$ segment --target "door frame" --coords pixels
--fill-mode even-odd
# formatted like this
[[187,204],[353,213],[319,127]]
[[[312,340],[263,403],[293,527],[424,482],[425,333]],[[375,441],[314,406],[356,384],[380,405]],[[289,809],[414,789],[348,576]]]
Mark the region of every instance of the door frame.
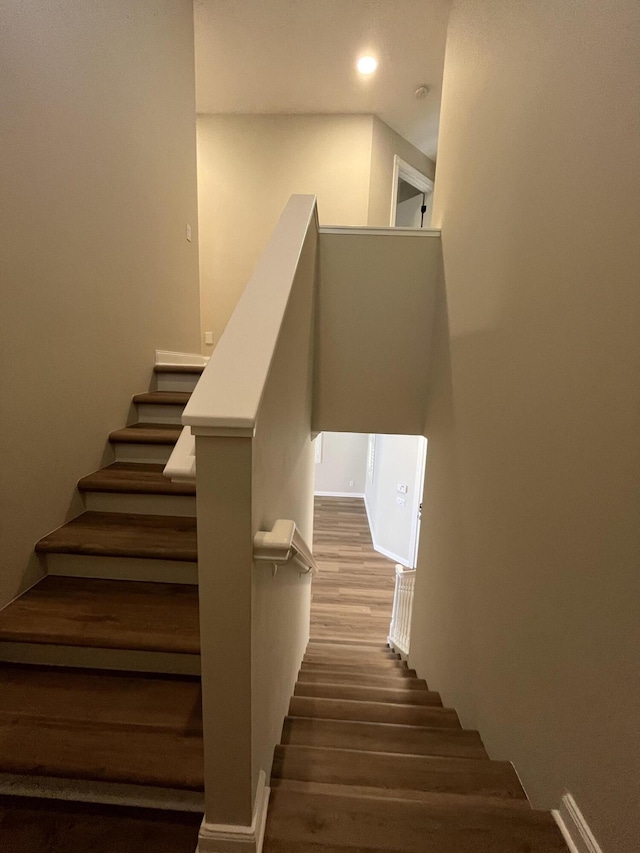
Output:
[[395,227],[396,223],[398,184],[398,179],[401,178],[412,186],[424,193],[432,193],[434,188],[434,181],[425,175],[405,161],[401,159],[398,155],[394,155],[393,177],[392,188],[390,222],[390,226]]

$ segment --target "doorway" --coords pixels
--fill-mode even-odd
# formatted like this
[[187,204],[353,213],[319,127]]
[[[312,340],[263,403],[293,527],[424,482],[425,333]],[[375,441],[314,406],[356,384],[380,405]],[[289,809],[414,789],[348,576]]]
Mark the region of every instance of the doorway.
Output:
[[430,228],[431,222],[434,184],[432,180],[396,155],[394,159],[390,225],[394,227],[411,228]]

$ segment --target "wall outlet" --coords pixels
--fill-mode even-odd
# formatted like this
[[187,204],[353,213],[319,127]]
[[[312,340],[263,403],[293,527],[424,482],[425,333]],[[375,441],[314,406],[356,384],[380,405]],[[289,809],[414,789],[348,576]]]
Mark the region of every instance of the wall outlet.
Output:
[[186,237],[187,241],[191,242],[192,240],[192,232],[191,225],[187,223],[186,228]]
[[402,506],[402,507],[406,506],[406,498],[397,495],[396,500],[397,505]]
[[349,482],[349,486],[352,487],[354,486],[354,480],[350,480]]
[[213,345],[214,341],[214,335],[212,331],[205,331],[204,336],[206,345]]
[[401,493],[406,495],[408,491],[408,488],[406,484],[398,483],[397,486],[397,492]]

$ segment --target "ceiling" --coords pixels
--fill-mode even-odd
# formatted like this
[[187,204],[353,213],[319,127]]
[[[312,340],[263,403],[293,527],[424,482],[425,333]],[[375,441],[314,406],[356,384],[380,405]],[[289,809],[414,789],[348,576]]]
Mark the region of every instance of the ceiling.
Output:
[[[451,0],[195,0],[196,89],[198,113],[374,113],[434,160],[436,153],[446,30]],[[370,78],[362,77],[355,69],[355,60],[365,52],[377,56],[380,66]],[[413,92],[423,83],[431,88],[426,98],[418,101]]]

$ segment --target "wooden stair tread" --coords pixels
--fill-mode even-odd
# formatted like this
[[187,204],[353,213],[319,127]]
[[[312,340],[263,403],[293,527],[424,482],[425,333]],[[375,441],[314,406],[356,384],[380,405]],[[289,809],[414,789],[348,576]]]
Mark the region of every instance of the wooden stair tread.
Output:
[[47,576],[0,612],[0,641],[148,651],[182,654],[199,654],[198,591],[196,586],[56,576]]
[[272,793],[266,831],[265,853],[338,853],[373,853],[378,850],[387,853],[477,853],[482,850],[500,853],[566,853],[564,840],[551,815],[543,812],[506,809],[490,804],[472,807],[450,802],[415,802],[386,799],[380,800],[282,790],[276,787]]
[[294,696],[303,696],[381,702],[430,706],[441,706],[442,702],[438,692],[426,690],[408,690],[403,682],[396,688],[373,686],[325,682],[303,682],[297,681],[294,690]]
[[290,701],[289,712],[290,716],[326,719],[394,723],[406,725],[419,725],[431,727],[460,728],[460,723],[455,710],[447,708],[349,700],[316,697],[294,696]]
[[41,539],[35,546],[38,553],[65,553],[106,556],[154,558],[197,562],[196,518],[186,517],[117,513],[85,512]]
[[198,734],[202,733],[201,690],[200,679],[196,677],[90,670],[74,668],[11,664],[0,664],[0,716],[89,721],[102,725],[113,725],[173,731],[185,734]]
[[205,365],[176,365],[156,364],[154,367],[154,373],[171,373],[196,374],[200,374],[205,370]]
[[346,785],[272,777],[270,784],[272,789],[277,788],[281,790],[292,791],[315,794],[326,794],[369,799],[384,799],[407,800],[437,804],[446,803],[473,806],[484,806],[489,805],[495,808],[503,810],[512,809],[529,811],[531,807],[527,799],[513,799],[483,796],[466,793],[462,794],[422,791],[411,789],[376,788],[368,786]]
[[126,443],[171,445],[175,444],[180,436],[182,429],[181,424],[169,424],[140,422],[112,431],[109,435],[109,441],[113,443]]
[[191,496],[195,495],[195,484],[185,483],[174,483],[163,475],[164,464],[116,462],[84,477],[78,483],[78,489],[82,492],[107,492],[137,494],[172,495],[180,495]]
[[285,745],[297,745],[416,755],[447,756],[460,758],[487,759],[487,754],[477,731],[455,728],[431,728],[414,725],[301,717],[287,717],[284,724],[281,743]]
[[6,664],[0,666],[0,773],[148,785],[201,791],[203,785],[203,758],[200,685],[195,678],[101,672],[89,670],[22,666]]
[[151,850],[155,853],[193,853],[196,847],[202,815],[198,813],[74,802],[7,795],[0,797],[0,842],[4,850],[16,853],[102,853],[131,853],[135,851]]
[[133,395],[133,402],[136,404],[145,404],[185,406],[188,402],[192,392],[184,391],[152,391]]
[[402,678],[416,678],[416,671],[408,668],[404,662],[396,661],[376,663],[359,664],[351,662],[342,664],[336,661],[323,662],[313,661],[307,661],[303,660],[299,671],[317,673],[332,672],[345,674],[362,675],[370,674],[379,677]]
[[275,751],[272,773],[274,777],[338,784],[412,790],[524,799],[525,795],[514,769],[509,763],[481,759],[423,756],[296,745],[278,745]]
[[369,675],[365,670],[355,673],[329,669],[318,672],[301,669],[298,674],[298,682],[347,684],[351,685],[376,686],[391,688],[401,685],[402,689],[413,690],[427,690],[426,682],[422,679],[418,679],[414,676],[406,677],[394,674],[384,675]]

